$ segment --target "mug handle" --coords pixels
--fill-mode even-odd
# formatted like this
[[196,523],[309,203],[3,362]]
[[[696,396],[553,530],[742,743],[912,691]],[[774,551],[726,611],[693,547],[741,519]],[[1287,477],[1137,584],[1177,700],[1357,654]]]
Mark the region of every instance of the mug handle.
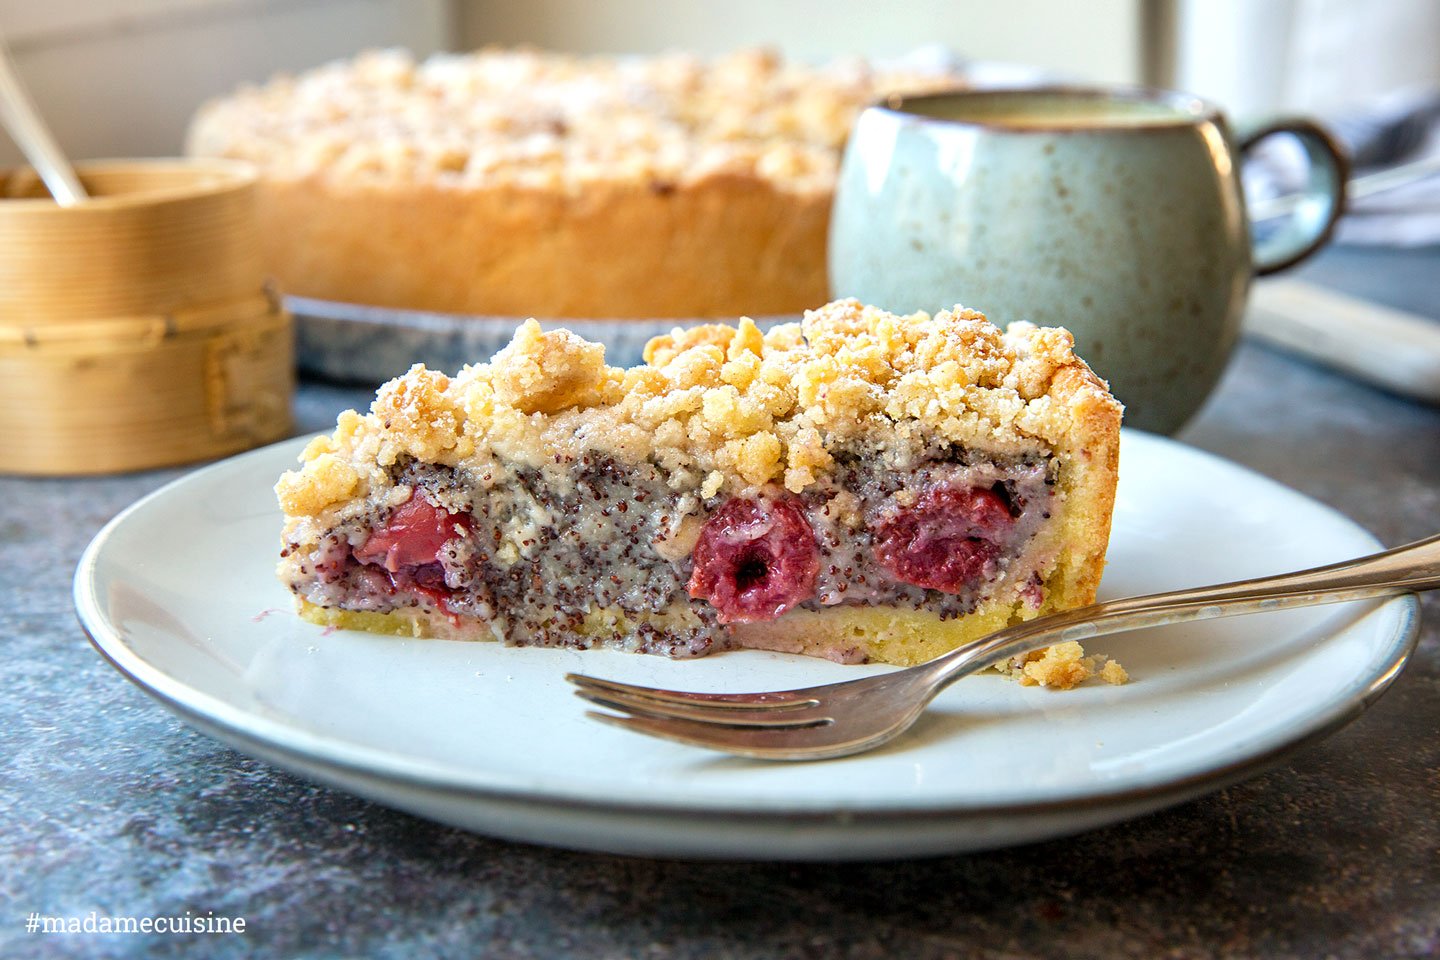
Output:
[[1239,146],[1241,159],[1264,138],[1283,133],[1294,135],[1304,150],[1308,161],[1307,181],[1298,204],[1284,225],[1264,241],[1256,242],[1252,233],[1254,273],[1261,276],[1280,271],[1299,263],[1320,249],[1329,239],[1345,207],[1349,162],[1343,148],[1323,127],[1305,118],[1278,118],[1240,129]]

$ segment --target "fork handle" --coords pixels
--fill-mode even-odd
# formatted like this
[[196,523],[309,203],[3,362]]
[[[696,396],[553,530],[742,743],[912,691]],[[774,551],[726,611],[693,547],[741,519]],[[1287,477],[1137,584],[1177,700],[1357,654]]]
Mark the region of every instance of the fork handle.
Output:
[[997,664],[1009,658],[1056,642],[1075,641],[1153,626],[1362,599],[1393,596],[1440,587],[1440,534],[1377,554],[1297,572],[1212,586],[1103,602],[1024,622],[947,653],[920,668],[933,670],[937,691],[957,678]]

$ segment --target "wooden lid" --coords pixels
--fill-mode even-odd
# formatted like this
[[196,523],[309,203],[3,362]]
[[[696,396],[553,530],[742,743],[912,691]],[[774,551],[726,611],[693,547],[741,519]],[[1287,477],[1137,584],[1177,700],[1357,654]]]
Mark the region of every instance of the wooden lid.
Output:
[[0,323],[33,327],[54,322],[167,313],[201,303],[218,302],[254,295],[263,282],[254,199],[255,173],[249,165],[227,161],[127,160],[81,164],[77,173],[93,198],[77,206],[61,207],[52,201],[31,169],[0,174]]

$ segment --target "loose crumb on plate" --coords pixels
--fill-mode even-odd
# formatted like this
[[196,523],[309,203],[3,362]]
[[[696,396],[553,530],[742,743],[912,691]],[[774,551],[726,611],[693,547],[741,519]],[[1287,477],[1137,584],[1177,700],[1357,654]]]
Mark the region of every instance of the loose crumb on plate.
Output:
[[1126,684],[1129,679],[1128,672],[1117,662],[1101,655],[1087,655],[1079,642],[1067,641],[1027,655],[1017,679],[1024,686],[1038,685],[1063,690],[1070,689],[1098,675],[1104,682],[1114,685]]

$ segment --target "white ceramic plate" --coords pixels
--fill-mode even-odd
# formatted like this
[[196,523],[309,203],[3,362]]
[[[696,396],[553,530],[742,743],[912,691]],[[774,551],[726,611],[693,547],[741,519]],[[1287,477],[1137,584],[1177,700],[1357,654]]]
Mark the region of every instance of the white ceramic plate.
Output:
[[[298,620],[272,574],[281,520],[270,487],[302,447],[292,441],[235,458],[191,474],[134,505],[103,529],[82,558],[74,584],[77,609],[96,646],[118,669],[200,730],[294,772],[424,816],[505,838],[634,854],[752,858],[885,858],[973,850],[1071,833],[1172,804],[1251,774],[1286,751],[1355,718],[1401,669],[1417,634],[1414,598],[1292,611],[1144,631],[1091,642],[1129,668],[1133,683],[1060,692],[1023,687],[994,675],[969,678],[946,690],[912,732],[886,748],[857,757],[803,765],[747,761],[642,737],[590,721],[561,678],[569,670],[665,687],[736,691],[818,684],[879,669],[750,651],[680,662],[618,653],[505,648],[496,644],[399,639],[325,630]],[[1103,596],[1114,597],[1281,572],[1374,552],[1374,538],[1330,509],[1242,468],[1167,440],[1133,433],[1123,439],[1121,487]]]

